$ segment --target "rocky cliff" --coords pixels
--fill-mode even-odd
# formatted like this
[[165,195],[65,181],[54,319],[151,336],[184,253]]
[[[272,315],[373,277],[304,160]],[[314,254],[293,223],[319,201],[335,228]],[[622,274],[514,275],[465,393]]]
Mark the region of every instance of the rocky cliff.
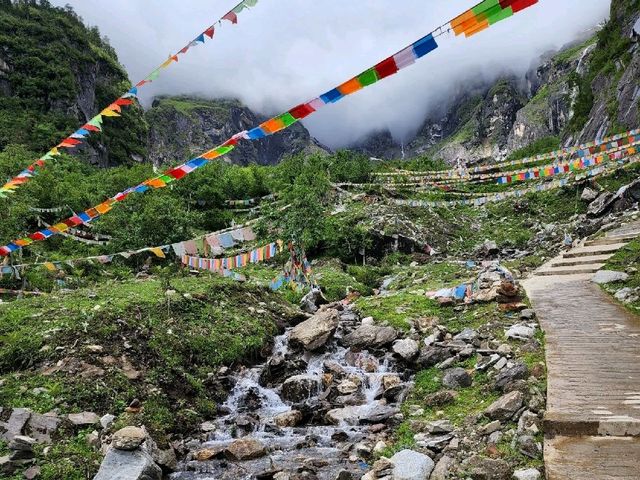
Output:
[[[115,52],[95,28],[88,29],[71,9],[53,7],[47,2],[5,2],[0,2],[0,150],[9,144],[22,144],[37,152],[45,152],[115,99],[129,87],[127,74],[118,62]],[[105,135],[94,135],[82,152],[91,163],[108,166],[143,160],[146,154],[145,148],[146,128],[140,108],[127,109],[122,118],[105,120]]]
[[[458,159],[474,162],[489,159],[503,159],[514,151],[540,140],[557,139],[557,143],[572,144],[640,126],[640,42],[633,32],[633,26],[640,15],[640,0],[613,0],[610,20],[598,31],[574,42],[559,51],[544,55],[523,78],[502,78],[490,85],[478,85],[461,89],[452,96],[448,104],[438,106],[430,113],[416,136],[404,149],[404,157],[427,156],[453,163]],[[399,158],[400,147],[387,132],[372,136],[354,148],[373,156],[385,158]]]
[[[237,132],[252,128],[267,119],[255,113],[237,100],[208,100],[185,97],[164,97],[155,100],[151,109],[146,112],[146,118],[149,125],[149,158],[155,165],[168,164],[191,157],[220,144]],[[227,157],[232,163],[244,165],[251,163],[266,165],[277,164],[285,154],[325,152],[329,150],[317,142],[309,133],[303,125],[298,123],[285,131],[257,142],[242,142]]]

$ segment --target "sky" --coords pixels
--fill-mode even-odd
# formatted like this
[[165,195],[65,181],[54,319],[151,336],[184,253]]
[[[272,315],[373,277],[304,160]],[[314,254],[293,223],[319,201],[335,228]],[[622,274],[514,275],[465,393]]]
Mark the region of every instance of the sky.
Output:
[[[240,99],[256,112],[277,114],[318,96],[398,51],[474,5],[478,0],[260,0],[254,8],[241,12],[237,26],[226,22],[217,30],[213,40],[192,50],[141,92],[142,102],[148,106],[154,96],[164,94],[188,94],[211,98],[231,97]],[[544,53],[561,47],[595,26],[608,16],[610,0],[541,0],[537,4],[469,39],[447,35],[438,39],[441,47],[407,69],[309,117],[304,123],[315,137],[332,148],[353,144],[373,131],[390,130],[396,140],[408,141],[420,127],[427,113],[443,105],[454,92],[471,82],[494,79],[503,74],[523,75]],[[53,0],[56,5],[70,4],[89,26],[96,25],[113,46],[134,84],[232,8],[240,0]]]

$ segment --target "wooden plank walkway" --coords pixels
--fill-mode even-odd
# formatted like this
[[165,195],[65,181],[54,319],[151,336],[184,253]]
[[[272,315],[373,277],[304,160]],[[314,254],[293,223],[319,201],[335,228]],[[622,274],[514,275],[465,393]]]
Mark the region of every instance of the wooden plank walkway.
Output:
[[[575,250],[581,255],[570,251],[541,268],[540,274],[526,281],[524,285],[546,336],[546,350],[548,374],[547,411],[545,418],[545,461],[548,480],[613,479],[617,480],[640,479],[640,319],[616,303],[596,285],[591,282],[592,273],[575,274],[573,268],[557,265],[588,253],[594,260],[594,265],[601,266],[602,256],[614,253],[613,246],[620,248],[624,244],[601,241],[601,245],[592,245]],[[630,234],[640,234],[640,222],[608,234],[607,239],[628,239]]]

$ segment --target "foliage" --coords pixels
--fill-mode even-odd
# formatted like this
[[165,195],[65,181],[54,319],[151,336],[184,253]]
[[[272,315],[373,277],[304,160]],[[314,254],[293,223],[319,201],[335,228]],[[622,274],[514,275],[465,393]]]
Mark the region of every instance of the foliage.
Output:
[[[3,77],[3,85],[9,95],[0,95],[0,150],[10,144],[21,144],[41,154],[77,129],[78,125],[88,120],[130,87],[126,73],[118,61],[114,50],[100,35],[97,28],[87,29],[72,9],[54,7],[47,1],[20,1],[5,5],[0,11],[0,59],[10,67]],[[144,157],[147,127],[139,107],[124,109],[122,118],[105,120],[105,134],[92,135],[89,145],[99,150],[106,147],[110,164],[131,163],[133,156]],[[77,106],[79,95],[87,95],[83,89],[95,87],[95,105],[91,106],[92,111],[70,113],[83,108]]]
[[553,151],[558,149],[560,145],[560,139],[556,136],[549,136],[537,140],[527,146],[513,152],[507,159],[508,161],[517,160],[534,156],[548,152]]

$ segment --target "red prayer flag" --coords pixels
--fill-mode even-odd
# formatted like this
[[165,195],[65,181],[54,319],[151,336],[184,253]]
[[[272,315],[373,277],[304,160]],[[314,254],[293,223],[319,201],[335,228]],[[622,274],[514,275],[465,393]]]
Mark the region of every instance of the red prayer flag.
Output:
[[238,20],[237,14],[235,12],[231,11],[226,14],[226,15],[221,18],[225,20],[231,21],[232,24],[237,24]]
[[167,171],[167,175],[171,176],[176,179],[180,179],[186,175],[185,171],[179,167],[177,168]]
[[100,130],[101,129],[92,125],[86,124],[82,127],[82,128],[89,131],[99,132]]
[[316,111],[311,105],[307,104],[302,104],[293,108],[289,112],[293,117],[299,120],[304,118],[314,112]]
[[120,98],[114,102],[117,105],[121,106],[125,106],[133,104],[133,101],[127,98]]
[[29,238],[35,241],[42,241],[46,239],[45,235],[40,232],[36,232],[36,233],[29,235]]
[[204,31],[204,34],[208,36],[209,38],[213,38],[215,31],[214,26],[211,26],[211,27]]
[[538,0],[513,0],[511,3],[511,7],[513,11],[514,14],[531,6],[538,3]]
[[378,75],[379,79],[382,79],[392,75],[398,72],[398,68],[394,58],[390,57],[378,64],[374,67]]

